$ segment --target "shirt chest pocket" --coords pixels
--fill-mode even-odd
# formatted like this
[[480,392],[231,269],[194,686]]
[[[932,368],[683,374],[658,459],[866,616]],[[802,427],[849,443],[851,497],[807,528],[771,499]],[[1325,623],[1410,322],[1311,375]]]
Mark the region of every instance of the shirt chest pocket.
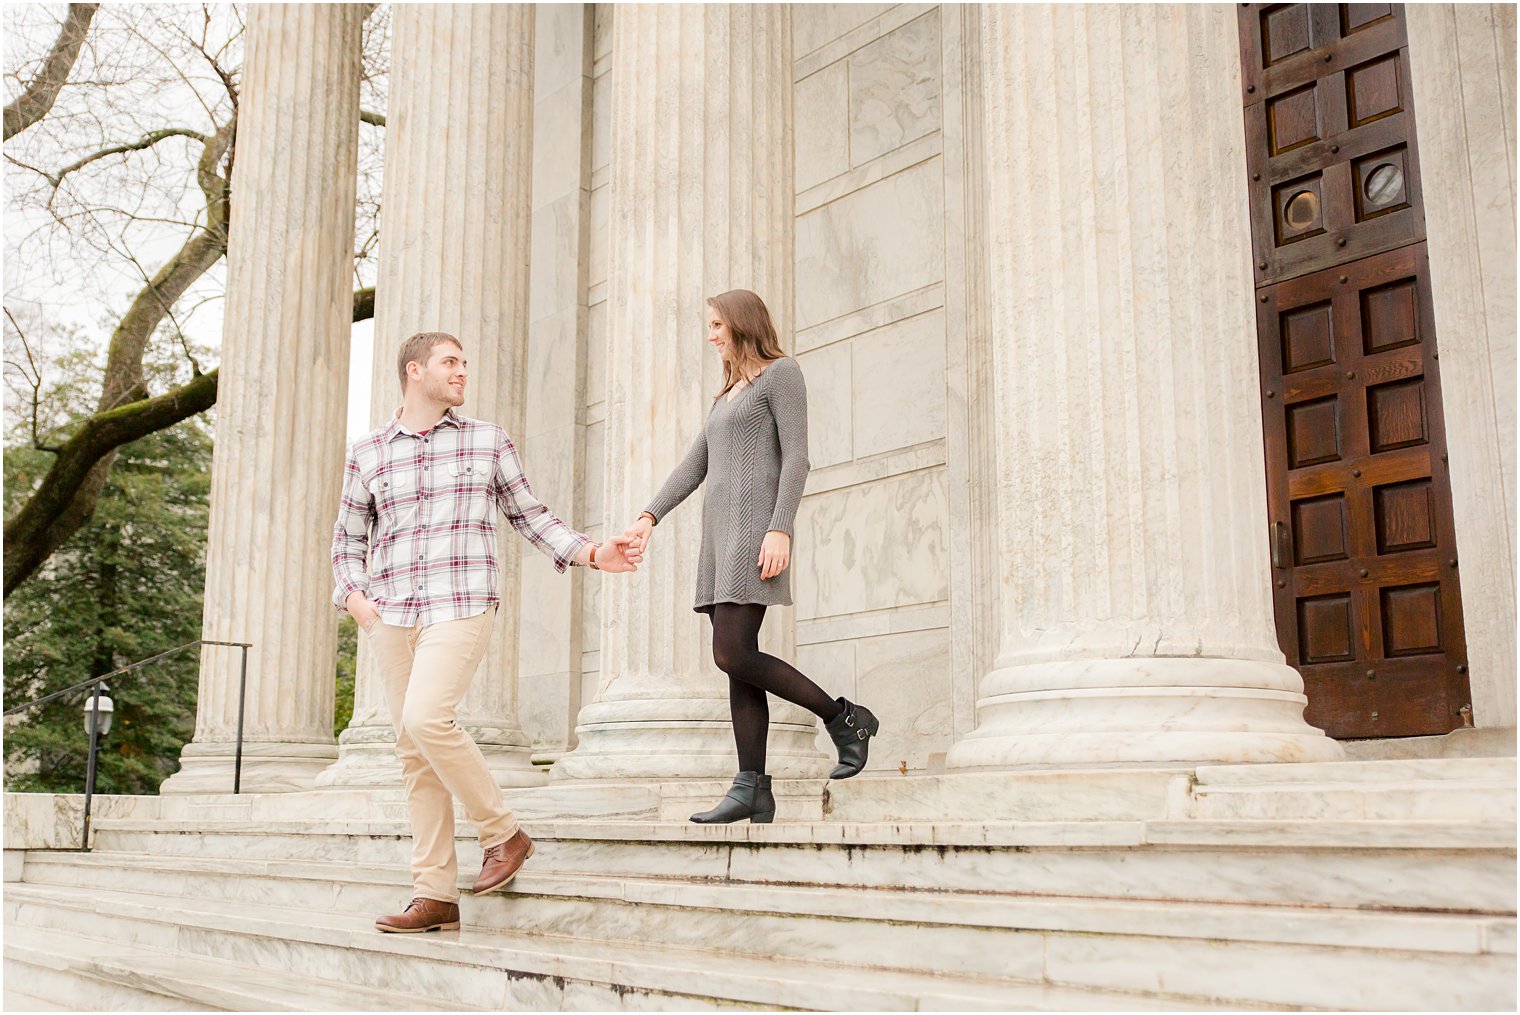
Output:
[[458,483],[465,484],[484,482],[486,470],[482,464],[469,461],[453,461],[446,466],[446,473]]
[[367,485],[377,510],[399,521],[414,513],[416,501],[416,479],[409,470],[392,470],[372,478]]
[[488,483],[488,468],[485,463],[468,460],[459,460],[447,463],[443,468],[440,478],[456,493],[483,493]]
[[414,486],[412,477],[408,472],[397,470],[373,477],[368,484],[368,488],[377,503],[384,503],[411,493]]

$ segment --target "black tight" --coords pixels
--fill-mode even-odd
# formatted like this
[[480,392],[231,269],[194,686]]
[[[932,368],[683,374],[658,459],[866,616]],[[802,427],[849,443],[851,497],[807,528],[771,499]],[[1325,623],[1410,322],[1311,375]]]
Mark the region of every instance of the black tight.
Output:
[[731,714],[740,770],[764,773],[769,716],[767,692],[808,709],[826,721],[836,717],[843,707],[805,675],[784,661],[759,650],[758,637],[767,607],[757,604],[719,603],[712,612],[714,662],[729,676]]

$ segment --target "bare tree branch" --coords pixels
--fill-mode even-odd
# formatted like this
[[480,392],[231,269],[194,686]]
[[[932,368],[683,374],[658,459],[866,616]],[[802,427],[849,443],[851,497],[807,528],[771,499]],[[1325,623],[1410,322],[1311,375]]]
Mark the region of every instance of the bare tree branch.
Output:
[[109,344],[105,379],[98,410],[103,412],[137,398],[143,375],[143,355],[148,341],[170,308],[190,286],[225,254],[229,206],[228,182],[217,173],[217,166],[230,147],[235,131],[235,119],[219,129],[215,138],[204,147],[197,168],[197,180],[207,200],[207,223],[190,238],[137,295],[115,329]]
[[115,145],[87,155],[51,174],[39,170],[51,183],[55,192],[66,176],[85,167],[98,160],[114,155],[144,150],[164,140],[174,137],[184,137],[199,141],[204,145],[212,143],[213,139],[198,131],[186,128],[165,128],[149,132],[136,142]]
[[[193,315],[206,301],[224,298],[220,267],[226,264],[244,26],[240,7],[203,4],[193,8],[175,5],[122,5],[100,11],[55,107],[7,159],[25,171],[11,201],[38,216],[7,239],[29,274],[16,292],[64,319],[75,315],[71,298],[102,307],[113,323],[93,412],[55,413],[42,401],[33,442],[52,444],[53,466],[5,522],[4,594],[25,583],[91,516],[121,446],[214,404],[217,372],[201,373],[202,341],[192,341]],[[352,320],[371,319],[376,308],[372,257],[383,133],[366,131],[362,143],[358,236],[369,234],[356,257]],[[365,123],[384,128],[387,12],[383,7],[368,21],[363,43]],[[191,367],[188,383],[165,396],[151,397],[144,359],[153,342],[177,343]],[[24,365],[34,350],[8,352],[7,386],[21,412],[30,386],[35,400],[50,397]],[[181,146],[162,143],[174,135],[200,142],[199,152],[184,160]],[[189,167],[204,201],[185,191]],[[39,366],[48,367],[46,339],[36,349]],[[75,87],[85,79],[99,82],[86,93]]]
[[30,427],[33,447],[42,450],[56,450],[42,446],[38,431],[38,416],[40,403],[41,375],[27,337],[7,306],[4,310],[5,315],[17,332],[30,365],[30,374],[20,368],[19,364],[14,364],[31,385],[30,410]]
[[87,521],[96,500],[92,497],[87,505],[69,493],[87,486],[102,462],[114,458],[118,448],[205,410],[215,403],[218,375],[214,370],[156,398],[145,399],[88,417],[64,444],[39,487],[5,526],[4,592],[6,596],[34,573],[59,544],[47,536],[61,529],[69,536]]
[[99,4],[71,3],[57,39],[37,75],[18,98],[5,107],[3,115],[3,138],[7,140],[34,124],[48,113],[77,59],[89,25]]
[[366,110],[361,109],[360,116],[361,122],[372,125],[382,127],[386,127],[386,115]]
[[[6,597],[35,573],[59,545],[89,520],[111,464],[121,446],[173,425],[212,406],[217,398],[219,371],[215,369],[168,393],[150,399],[141,395],[128,403],[103,409],[85,418],[57,452],[58,458],[30,497],[4,525],[4,593]],[[370,287],[354,291],[352,318],[355,322],[373,317],[375,290]]]

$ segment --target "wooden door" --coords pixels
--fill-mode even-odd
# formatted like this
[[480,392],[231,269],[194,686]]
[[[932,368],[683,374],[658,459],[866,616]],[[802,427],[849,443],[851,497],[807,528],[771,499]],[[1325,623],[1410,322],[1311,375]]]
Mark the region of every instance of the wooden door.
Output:
[[1239,12],[1253,250],[1275,613],[1281,648],[1305,679],[1308,721],[1340,739],[1448,733],[1470,715],[1465,650],[1415,132],[1402,4],[1241,4]]

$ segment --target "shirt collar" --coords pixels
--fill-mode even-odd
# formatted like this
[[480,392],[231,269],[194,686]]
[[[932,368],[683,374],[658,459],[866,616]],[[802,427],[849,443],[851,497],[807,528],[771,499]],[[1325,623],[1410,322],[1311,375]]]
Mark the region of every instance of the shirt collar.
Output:
[[[387,443],[398,435],[418,436],[418,434],[405,428],[399,421],[404,407],[396,408],[384,434],[384,439]],[[450,406],[432,429],[448,426],[462,429],[462,420]]]

